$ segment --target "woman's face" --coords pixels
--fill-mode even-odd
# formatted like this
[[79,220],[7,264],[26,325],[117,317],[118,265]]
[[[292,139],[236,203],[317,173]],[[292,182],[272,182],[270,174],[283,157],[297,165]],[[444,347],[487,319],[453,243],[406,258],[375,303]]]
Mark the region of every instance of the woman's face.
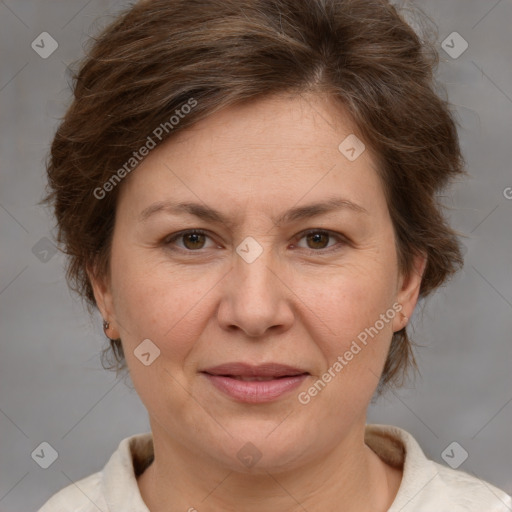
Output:
[[[398,272],[394,233],[384,194],[369,147],[362,152],[352,138],[339,145],[355,131],[341,107],[315,96],[296,98],[275,97],[224,109],[153,150],[121,186],[112,245],[110,280],[94,282],[98,306],[111,325],[110,337],[120,335],[133,383],[149,413],[153,434],[201,458],[207,458],[239,472],[252,456],[261,470],[294,467],[331,451],[350,438],[361,440],[367,407],[379,380],[393,333],[402,328],[415,307],[424,261],[416,260],[417,272],[405,279]],[[306,374],[261,382],[240,380],[244,372],[238,368],[217,371],[237,377],[212,377],[215,366],[239,362],[254,366],[276,363],[297,369],[287,374]],[[205,234],[185,235],[187,230],[202,230]],[[194,203],[195,207],[178,207],[182,203]],[[265,372],[260,368],[253,371],[253,377]]]

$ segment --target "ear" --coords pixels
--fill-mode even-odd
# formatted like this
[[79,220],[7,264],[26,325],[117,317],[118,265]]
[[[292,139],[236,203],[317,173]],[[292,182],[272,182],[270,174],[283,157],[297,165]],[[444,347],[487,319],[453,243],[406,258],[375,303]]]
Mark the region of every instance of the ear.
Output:
[[409,319],[412,315],[418,299],[423,276],[427,262],[427,256],[423,253],[417,253],[413,259],[413,265],[411,270],[408,275],[400,275],[398,283],[396,301],[403,306],[399,315],[396,315],[393,321],[393,332],[401,330],[406,326]]
[[104,321],[109,322],[108,337],[112,339],[116,339],[120,337],[116,319],[109,276],[100,276],[94,267],[87,267],[87,274],[92,286],[96,304]]

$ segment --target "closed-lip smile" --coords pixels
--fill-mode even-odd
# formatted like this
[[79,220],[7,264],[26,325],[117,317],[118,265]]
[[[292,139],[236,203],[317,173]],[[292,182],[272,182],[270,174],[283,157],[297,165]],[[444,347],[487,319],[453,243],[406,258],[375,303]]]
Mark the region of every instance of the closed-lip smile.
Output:
[[255,365],[242,362],[232,362],[210,367],[201,371],[218,390],[238,401],[249,403],[260,403],[272,401],[300,385],[309,374],[306,370],[284,364],[272,362]]

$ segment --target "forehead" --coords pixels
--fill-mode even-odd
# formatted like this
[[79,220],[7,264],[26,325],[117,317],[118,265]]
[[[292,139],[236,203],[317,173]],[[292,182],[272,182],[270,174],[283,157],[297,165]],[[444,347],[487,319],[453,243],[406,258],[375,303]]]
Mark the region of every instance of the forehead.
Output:
[[301,202],[309,203],[337,192],[351,201],[371,210],[384,200],[382,190],[376,170],[376,161],[369,147],[355,134],[356,128],[341,106],[324,97],[316,96],[286,97],[276,96],[229,107],[213,114],[167,140],[152,151],[132,174],[122,188],[121,195],[139,212],[152,202],[173,199],[204,202],[226,208],[252,205],[259,209]]

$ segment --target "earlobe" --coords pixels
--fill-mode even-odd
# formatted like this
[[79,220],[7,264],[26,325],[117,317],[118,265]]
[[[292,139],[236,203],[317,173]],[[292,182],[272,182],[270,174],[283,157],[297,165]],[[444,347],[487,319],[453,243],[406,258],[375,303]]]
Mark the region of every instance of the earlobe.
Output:
[[103,329],[106,336],[110,339],[116,339],[120,337],[116,324],[111,289],[108,279],[104,276],[100,276],[93,270],[89,267],[87,267],[87,274],[92,287],[97,307],[103,319]]
[[396,301],[401,305],[400,314],[395,317],[393,324],[393,331],[396,332],[403,329],[407,324],[415,308],[418,299],[424,272],[426,267],[427,259],[426,254],[419,253],[414,256],[412,269],[407,276],[402,276],[400,280],[400,287],[398,291]]

